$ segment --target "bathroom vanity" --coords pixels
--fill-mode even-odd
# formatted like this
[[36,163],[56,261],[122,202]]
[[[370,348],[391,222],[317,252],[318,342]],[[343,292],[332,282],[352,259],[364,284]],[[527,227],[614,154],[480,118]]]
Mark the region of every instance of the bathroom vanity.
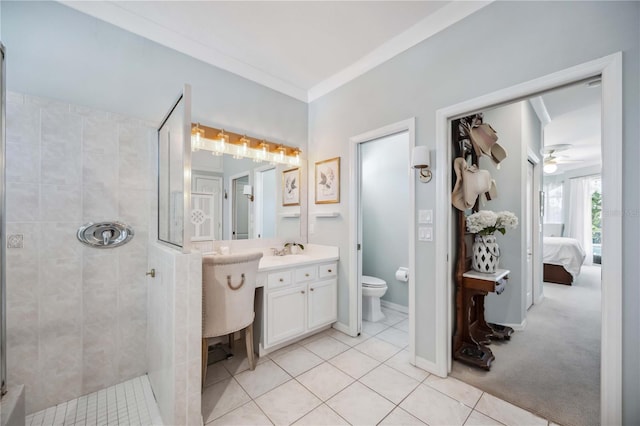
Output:
[[261,356],[302,338],[318,332],[328,327],[337,320],[337,263],[339,256],[337,247],[314,245],[308,244],[303,254],[279,256],[265,256],[261,259],[256,284],[256,318],[254,324],[254,331]]

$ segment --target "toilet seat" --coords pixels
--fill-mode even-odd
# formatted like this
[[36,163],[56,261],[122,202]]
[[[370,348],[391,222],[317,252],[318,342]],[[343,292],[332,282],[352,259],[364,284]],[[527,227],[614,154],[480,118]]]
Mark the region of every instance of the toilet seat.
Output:
[[374,288],[386,287],[387,283],[383,280],[376,277],[374,277],[363,275],[362,278],[362,285],[363,287]]

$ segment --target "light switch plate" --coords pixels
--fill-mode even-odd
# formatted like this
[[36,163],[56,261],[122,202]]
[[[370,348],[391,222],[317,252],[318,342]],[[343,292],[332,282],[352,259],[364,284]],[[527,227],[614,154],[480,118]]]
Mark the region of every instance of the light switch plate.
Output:
[[419,210],[418,221],[418,223],[423,224],[432,224],[433,222],[433,210],[429,209],[427,210]]
[[421,241],[433,241],[433,228],[431,227],[419,227],[418,230],[418,240]]

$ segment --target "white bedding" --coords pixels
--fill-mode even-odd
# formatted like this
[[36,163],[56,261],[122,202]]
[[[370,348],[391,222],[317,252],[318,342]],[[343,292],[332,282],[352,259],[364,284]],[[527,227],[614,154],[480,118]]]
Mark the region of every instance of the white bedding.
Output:
[[543,242],[543,263],[558,265],[562,266],[572,275],[574,279],[579,275],[581,267],[585,259],[586,254],[578,240],[572,238],[560,237],[544,237]]

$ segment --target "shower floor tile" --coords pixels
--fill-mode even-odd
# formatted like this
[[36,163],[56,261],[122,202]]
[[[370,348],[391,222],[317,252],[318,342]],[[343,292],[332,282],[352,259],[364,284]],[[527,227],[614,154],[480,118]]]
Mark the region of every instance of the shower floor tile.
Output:
[[110,387],[46,409],[29,415],[25,419],[25,426],[64,426],[133,425],[162,425],[159,410],[151,389],[148,377],[144,375]]

